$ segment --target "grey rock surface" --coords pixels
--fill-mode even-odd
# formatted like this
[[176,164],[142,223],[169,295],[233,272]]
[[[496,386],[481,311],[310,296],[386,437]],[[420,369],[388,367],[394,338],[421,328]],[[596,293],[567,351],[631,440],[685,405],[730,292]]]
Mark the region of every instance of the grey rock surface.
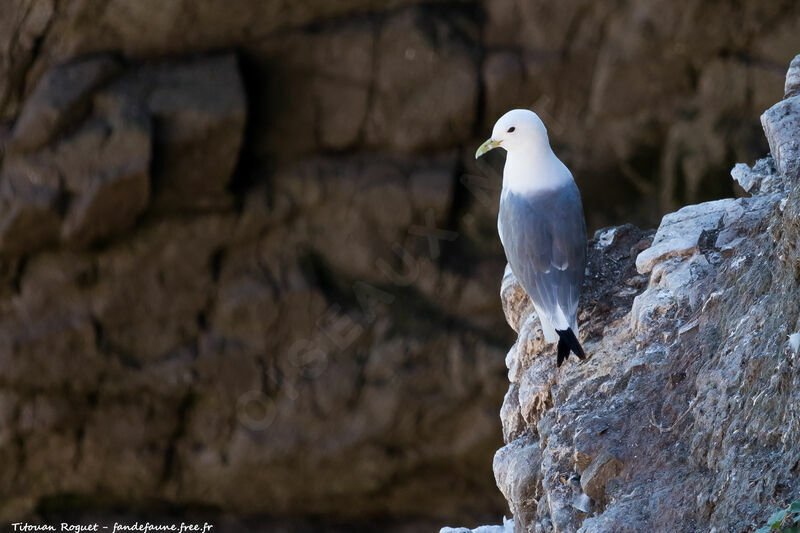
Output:
[[784,192],[790,185],[784,182],[780,177],[775,167],[774,161],[771,156],[759,160],[751,167],[743,163],[737,163],[731,171],[731,177],[747,192],[753,194],[759,192],[763,193]]
[[800,141],[797,137],[796,131],[800,125],[798,116],[800,116],[800,96],[791,96],[776,104],[762,115],[761,119],[777,169],[784,176],[791,182],[800,181],[800,167],[798,167],[798,159],[800,159]]
[[786,98],[797,95],[800,91],[800,55],[797,55],[792,61],[787,72],[784,88],[784,98]]
[[[592,461],[586,469],[582,472],[580,479],[580,485],[584,493],[589,496],[592,500],[599,502],[605,500],[605,494],[606,486],[610,480],[618,476],[624,467],[623,463],[603,449]],[[585,509],[578,509],[585,512]]]
[[514,533],[514,521],[504,518],[503,525],[491,526],[480,526],[474,529],[464,528],[462,527],[458,528],[444,527],[440,529],[439,533]]

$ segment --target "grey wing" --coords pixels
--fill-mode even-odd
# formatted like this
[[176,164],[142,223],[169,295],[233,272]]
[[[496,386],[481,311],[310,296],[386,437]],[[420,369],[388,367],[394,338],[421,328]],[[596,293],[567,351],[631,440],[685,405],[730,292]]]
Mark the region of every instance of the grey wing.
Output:
[[569,187],[560,190],[540,192],[530,197],[504,192],[501,202],[500,221],[502,240],[511,268],[531,299],[557,329],[576,328],[577,309],[583,280],[586,261],[586,232],[580,194],[572,182]]

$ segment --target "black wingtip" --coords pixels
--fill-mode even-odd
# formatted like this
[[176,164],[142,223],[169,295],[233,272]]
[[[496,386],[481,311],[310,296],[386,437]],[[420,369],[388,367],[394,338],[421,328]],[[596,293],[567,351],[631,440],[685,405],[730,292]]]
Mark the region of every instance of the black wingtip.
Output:
[[585,354],[583,349],[575,334],[571,328],[564,330],[555,330],[559,336],[559,340],[557,348],[557,365],[559,368],[568,357],[571,350],[581,360],[585,359]]
[[559,338],[557,349],[557,367],[560,367],[562,364],[568,357],[570,350],[569,346],[564,342],[563,338]]

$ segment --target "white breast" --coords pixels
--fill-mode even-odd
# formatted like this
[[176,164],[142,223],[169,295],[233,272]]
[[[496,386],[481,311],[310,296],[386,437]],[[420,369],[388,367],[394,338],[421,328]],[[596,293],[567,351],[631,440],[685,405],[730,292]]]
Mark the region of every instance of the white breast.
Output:
[[509,152],[505,163],[503,175],[503,188],[518,194],[528,195],[538,190],[551,189],[563,186],[566,182],[574,180],[572,175],[566,166],[559,160],[549,148],[542,153],[533,154],[529,152]]

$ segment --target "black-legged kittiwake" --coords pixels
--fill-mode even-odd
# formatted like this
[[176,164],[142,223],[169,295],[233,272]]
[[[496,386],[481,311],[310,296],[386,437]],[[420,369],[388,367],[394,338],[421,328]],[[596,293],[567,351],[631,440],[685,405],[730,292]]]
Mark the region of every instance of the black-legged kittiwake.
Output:
[[544,124],[534,112],[522,109],[508,111],[496,122],[491,137],[476,151],[476,158],[497,147],[507,150],[498,220],[498,231],[511,269],[531,300],[541,323],[546,342],[558,342],[557,359],[558,367],[573,351],[581,360],[586,356],[578,340],[577,309],[585,270],[587,241],[585,222],[580,194],[570,171],[552,151]]

